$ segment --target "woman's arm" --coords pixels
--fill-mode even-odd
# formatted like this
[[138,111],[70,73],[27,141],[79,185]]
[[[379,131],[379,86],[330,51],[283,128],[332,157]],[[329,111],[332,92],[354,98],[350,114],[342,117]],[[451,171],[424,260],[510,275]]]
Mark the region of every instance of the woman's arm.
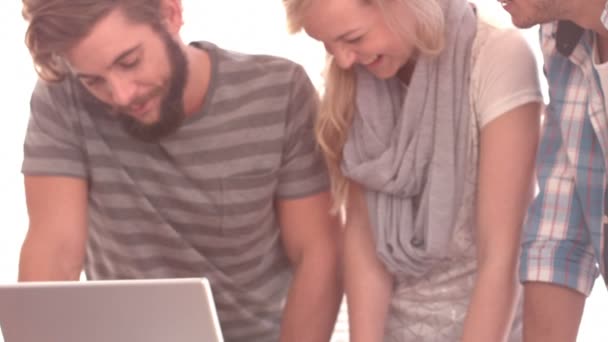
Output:
[[393,278],[386,270],[378,258],[376,252],[374,240],[369,222],[369,218],[364,196],[358,186],[352,183],[346,211],[347,215],[345,235],[345,287],[347,299],[351,342],[381,342],[384,338],[385,323],[392,294]]
[[481,131],[478,183],[476,235],[478,266],[478,274],[464,326],[463,341],[505,341],[509,334],[519,293],[517,274],[519,256],[521,231],[527,208],[533,193],[533,170],[538,141],[539,131],[540,103],[529,103],[513,109],[487,124]]

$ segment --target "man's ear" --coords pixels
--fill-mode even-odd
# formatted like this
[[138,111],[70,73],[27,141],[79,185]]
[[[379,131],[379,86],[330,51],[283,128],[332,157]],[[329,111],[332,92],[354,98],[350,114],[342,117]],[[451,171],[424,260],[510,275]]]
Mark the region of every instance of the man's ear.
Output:
[[163,23],[169,33],[174,34],[178,34],[180,30],[183,25],[183,15],[182,13],[183,9],[181,0],[161,0],[161,14],[163,19]]

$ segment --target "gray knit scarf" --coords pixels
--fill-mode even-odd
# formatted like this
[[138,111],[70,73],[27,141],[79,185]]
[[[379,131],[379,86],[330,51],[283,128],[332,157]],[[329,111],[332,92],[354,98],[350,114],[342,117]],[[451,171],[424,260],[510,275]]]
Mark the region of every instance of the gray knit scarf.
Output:
[[405,98],[400,81],[394,78],[385,81],[376,78],[361,66],[356,69],[357,85],[356,111],[348,138],[344,148],[343,172],[349,178],[360,184],[364,188],[378,255],[391,274],[421,276],[436,262],[446,256],[458,212],[462,204],[466,166],[468,159],[467,148],[470,136],[469,81],[472,45],[476,32],[476,16],[466,0],[440,0],[446,19],[446,45],[441,55],[433,57],[419,56]]

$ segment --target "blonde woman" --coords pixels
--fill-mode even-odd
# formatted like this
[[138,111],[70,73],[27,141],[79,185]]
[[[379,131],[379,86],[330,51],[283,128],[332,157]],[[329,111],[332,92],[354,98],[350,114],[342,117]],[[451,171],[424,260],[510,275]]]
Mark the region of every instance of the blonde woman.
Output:
[[335,209],[346,207],[345,278],[352,341],[521,341],[517,268],[521,226],[531,195],[534,161],[539,131],[539,114],[542,100],[534,57],[522,37],[513,29],[497,29],[477,18],[474,8],[464,0],[284,0],[291,31],[304,29],[311,37],[324,43],[329,55],[323,104],[316,124],[316,134],[330,169]]

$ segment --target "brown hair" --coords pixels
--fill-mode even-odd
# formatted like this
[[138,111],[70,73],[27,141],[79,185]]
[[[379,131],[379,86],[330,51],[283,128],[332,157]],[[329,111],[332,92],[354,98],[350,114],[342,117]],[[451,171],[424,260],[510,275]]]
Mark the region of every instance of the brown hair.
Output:
[[68,70],[62,56],[67,51],[88,35],[96,23],[116,9],[121,8],[129,19],[139,23],[149,23],[157,28],[160,24],[162,19],[161,10],[161,0],[23,0],[23,6],[22,15],[29,23],[25,36],[25,42],[32,56],[36,71],[41,78],[48,81],[60,81],[65,78]]

